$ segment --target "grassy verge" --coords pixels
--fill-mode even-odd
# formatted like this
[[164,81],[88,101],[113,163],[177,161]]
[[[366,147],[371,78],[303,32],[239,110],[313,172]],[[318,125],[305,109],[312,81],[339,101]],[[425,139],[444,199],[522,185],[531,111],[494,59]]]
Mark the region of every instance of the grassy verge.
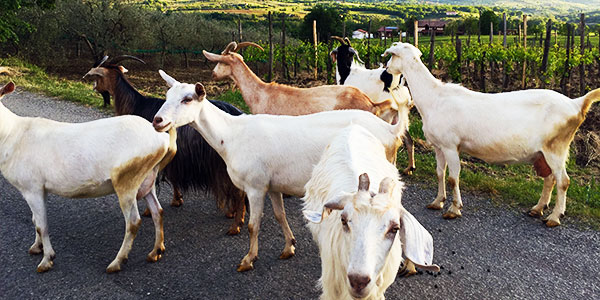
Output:
[[[527,210],[537,203],[543,187],[543,179],[535,175],[532,166],[527,164],[517,165],[492,165],[482,162],[474,162],[467,154],[462,157],[460,180],[460,187],[462,191],[467,191],[483,193],[492,198],[497,205],[505,205],[522,210]],[[566,215],[580,220],[584,223],[598,229],[600,228],[600,185],[589,169],[582,168],[576,165],[574,159],[570,158],[567,162],[567,171],[570,176],[571,182],[567,194],[567,204]],[[430,187],[437,187],[436,163],[433,151],[420,147],[415,156],[417,168],[413,175],[406,179],[412,183],[418,183]],[[422,123],[418,117],[412,114],[410,131],[413,138],[424,139],[421,127]],[[406,166],[408,157],[406,151],[401,150],[398,156],[398,166],[401,170]],[[550,207],[553,207],[556,199],[556,189],[554,189],[552,201]],[[451,191],[447,191],[448,196],[451,197]],[[469,209],[468,202],[464,209]]]
[[[525,210],[536,204],[541,192],[543,180],[535,175],[530,165],[518,165],[504,166],[490,165],[464,157],[462,166],[460,186],[463,191],[484,193],[492,198],[500,205],[506,205]],[[17,73],[10,76],[0,75],[0,85],[12,80],[21,88],[70,101],[79,102],[89,106],[102,107],[102,99],[97,93],[93,91],[91,83],[71,81],[48,75],[41,68],[16,59],[0,59],[0,66],[9,66]],[[571,178],[571,184],[568,191],[567,208],[566,215],[579,219],[595,228],[600,228],[600,178],[596,178],[588,169],[578,167],[575,163],[573,158],[567,162],[567,170]],[[436,164],[433,151],[418,146],[418,150],[415,154],[417,169],[408,180],[413,183],[423,184],[429,187],[435,188],[437,184],[436,175]],[[225,92],[214,98],[218,100],[229,102],[249,114],[249,110],[238,90]],[[410,132],[414,139],[425,139],[421,128],[422,124],[417,114],[413,113],[411,117],[411,123]],[[398,165],[402,170],[407,162],[406,151],[401,150],[398,156]],[[554,192],[552,207],[556,197]],[[465,209],[469,209],[468,202]]]
[[79,102],[86,105],[98,107],[102,107],[103,101],[101,96],[93,90],[91,83],[73,81],[62,79],[56,76],[48,75],[43,69],[31,64],[15,58],[10,58],[6,59],[0,59],[0,66],[9,66],[13,72],[9,75],[0,75],[0,84],[4,84],[12,80],[18,87],[24,88],[29,91],[43,94],[49,96],[56,97],[70,101]]

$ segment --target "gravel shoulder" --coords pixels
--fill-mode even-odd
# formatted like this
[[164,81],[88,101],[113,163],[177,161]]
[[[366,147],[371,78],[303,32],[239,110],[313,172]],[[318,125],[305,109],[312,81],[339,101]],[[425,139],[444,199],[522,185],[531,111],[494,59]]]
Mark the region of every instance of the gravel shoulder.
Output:
[[[146,263],[146,254],[153,248],[154,232],[151,219],[145,217],[124,270],[116,274],[107,274],[103,271],[118,252],[124,233],[124,222],[116,196],[77,200],[48,195],[47,206],[51,240],[57,255],[53,270],[43,274],[34,272],[42,256],[31,256],[27,252],[35,237],[30,210],[18,191],[0,176],[0,299],[57,298],[91,298],[136,299],[144,297],[160,298],[245,299],[317,299],[320,293],[316,284],[320,274],[320,261],[318,251],[302,218],[300,198],[287,198],[285,202],[288,219],[297,240],[296,256],[288,260],[279,260],[278,256],[284,245],[283,236],[267,200],[259,240],[259,259],[251,272],[237,273],[234,268],[248,250],[248,234],[245,227],[239,236],[225,236],[230,221],[216,209],[213,197],[202,193],[186,194],[184,206],[177,208],[170,207],[171,191],[168,185],[161,183],[159,199],[164,209],[166,254],[158,263]],[[544,226],[540,219],[532,218],[517,210],[499,207],[485,196],[463,193],[463,217],[456,220],[443,220],[439,211],[426,210],[425,205],[435,197],[435,190],[408,183],[402,203],[433,235],[435,249],[434,262],[443,267],[439,276],[425,273],[407,278],[399,277],[386,293],[387,299],[458,299],[489,298],[513,299],[517,298],[600,299],[600,232],[582,228],[565,217],[563,226],[551,229]],[[58,121],[81,122],[109,116],[99,110],[18,90],[3,99],[3,103],[18,115],[47,117]],[[139,202],[140,209],[145,209],[145,203]]]

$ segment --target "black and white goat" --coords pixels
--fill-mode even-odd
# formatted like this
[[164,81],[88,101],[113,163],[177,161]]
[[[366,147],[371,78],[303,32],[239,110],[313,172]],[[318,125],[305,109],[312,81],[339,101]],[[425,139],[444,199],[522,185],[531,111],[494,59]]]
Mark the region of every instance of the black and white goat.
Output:
[[[245,194],[234,186],[227,172],[226,166],[223,160],[196,130],[187,125],[177,129],[178,137],[177,141],[178,151],[172,162],[166,166],[162,173],[167,180],[173,186],[174,194],[171,206],[180,206],[183,202],[183,197],[180,191],[196,190],[211,191],[216,198],[217,206],[236,217],[228,232],[231,235],[239,233],[244,221],[245,207],[244,200]],[[134,88],[124,75],[127,70],[118,63],[128,58],[144,63],[138,58],[131,56],[119,56],[107,62],[108,57],[106,56],[95,64],[84,77],[91,76],[94,81],[94,89],[103,95],[107,94],[113,96],[116,115],[124,115],[128,114],[137,115],[151,121],[164,103],[164,99],[143,96]],[[223,111],[231,115],[238,115],[243,114],[240,110],[230,104],[223,102],[210,100],[213,104]]]
[[375,69],[366,69],[363,65],[357,51],[352,47],[348,38],[343,39],[334,35],[332,38],[338,40],[342,45],[331,51],[330,55],[332,59],[336,64],[336,80],[337,84],[357,87],[371,99],[375,103],[380,103],[391,99],[392,108],[398,111],[398,117],[404,120],[397,120],[406,124],[406,132],[403,137],[403,141],[408,153],[408,166],[404,169],[403,173],[409,175],[415,170],[414,153],[414,143],[408,131],[409,121],[408,115],[413,105],[409,90],[400,82],[401,75],[393,75],[387,72],[386,68],[382,67]]

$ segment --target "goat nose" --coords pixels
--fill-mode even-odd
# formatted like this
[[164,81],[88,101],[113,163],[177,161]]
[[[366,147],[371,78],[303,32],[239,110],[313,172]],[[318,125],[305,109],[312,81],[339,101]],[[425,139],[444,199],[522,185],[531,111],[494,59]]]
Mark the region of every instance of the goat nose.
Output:
[[156,116],[153,121],[154,125],[157,125],[163,122],[163,121],[162,117],[158,116]]
[[350,284],[352,288],[353,289],[358,292],[362,291],[370,282],[371,280],[369,276],[366,276],[358,274],[349,274],[348,277]]

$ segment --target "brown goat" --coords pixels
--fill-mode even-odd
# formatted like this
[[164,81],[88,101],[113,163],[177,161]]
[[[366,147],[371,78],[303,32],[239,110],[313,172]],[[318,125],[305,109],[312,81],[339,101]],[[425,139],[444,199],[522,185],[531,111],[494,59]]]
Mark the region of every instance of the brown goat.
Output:
[[296,115],[304,115],[323,111],[347,109],[357,109],[371,112],[388,122],[392,122],[397,116],[397,112],[391,108],[393,103],[389,100],[379,103],[375,103],[365,94],[355,87],[348,86],[330,85],[308,88],[300,88],[274,83],[266,83],[253,73],[244,62],[243,57],[235,52],[250,45],[260,48],[257,44],[246,42],[238,44],[232,41],[220,55],[202,51],[208,60],[218,63],[213,71],[213,80],[232,79],[239,88],[244,99],[253,114]]

